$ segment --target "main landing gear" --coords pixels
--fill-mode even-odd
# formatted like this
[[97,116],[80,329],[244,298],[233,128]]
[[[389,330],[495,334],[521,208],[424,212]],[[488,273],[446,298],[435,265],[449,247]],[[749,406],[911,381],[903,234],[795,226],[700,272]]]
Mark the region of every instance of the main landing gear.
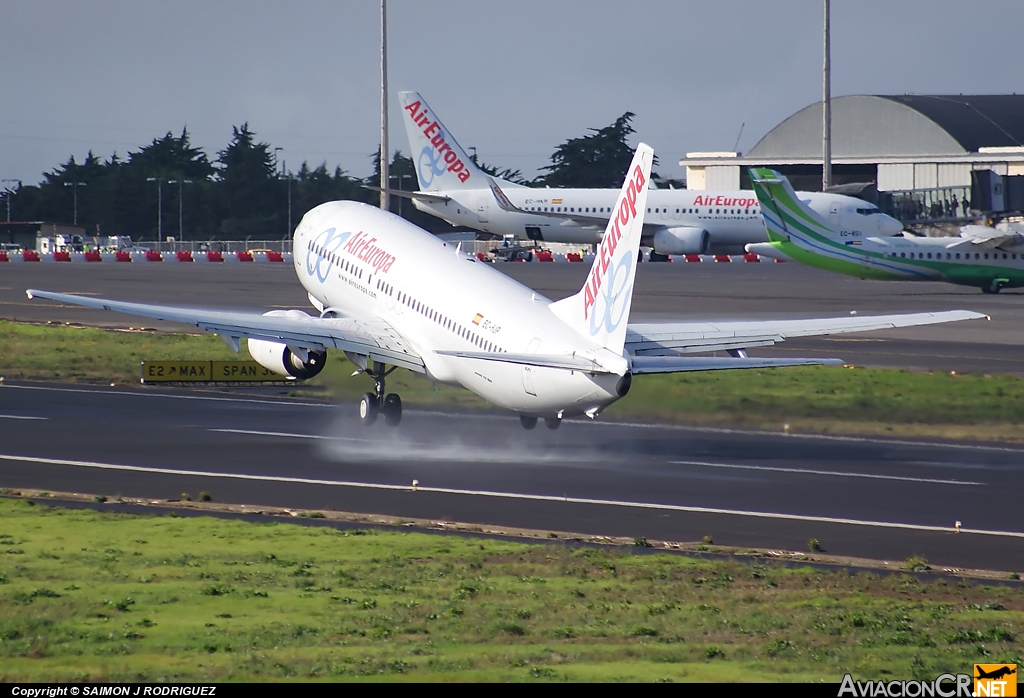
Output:
[[377,420],[378,415],[382,415],[386,424],[390,426],[396,426],[400,423],[402,416],[402,404],[400,396],[394,393],[386,394],[385,387],[385,379],[396,367],[385,370],[384,365],[375,363],[373,369],[367,368],[365,372],[375,380],[375,392],[367,392],[361,398],[359,404],[359,417],[364,425],[369,426]]
[[[527,430],[531,430],[535,428],[539,421],[537,417],[529,416],[520,414],[520,421],[523,428]],[[552,418],[544,418],[545,426],[550,430],[555,430],[559,428],[561,424],[561,417],[556,417]]]

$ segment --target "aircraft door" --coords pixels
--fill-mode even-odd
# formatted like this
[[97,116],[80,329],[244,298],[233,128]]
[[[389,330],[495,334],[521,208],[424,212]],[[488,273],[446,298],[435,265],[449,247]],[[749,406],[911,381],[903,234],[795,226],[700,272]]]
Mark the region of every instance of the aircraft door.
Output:
[[477,209],[479,222],[484,223],[488,222],[488,213],[489,203],[486,197],[481,197],[478,201]]
[[838,203],[832,203],[830,206],[830,223],[832,228],[837,231],[840,229],[840,207]]
[[[536,397],[536,392],[533,381],[535,368],[527,365],[522,365],[522,380],[524,391],[528,394]],[[528,354],[532,354],[536,352],[541,342],[541,338],[533,338],[528,345],[526,352]]]

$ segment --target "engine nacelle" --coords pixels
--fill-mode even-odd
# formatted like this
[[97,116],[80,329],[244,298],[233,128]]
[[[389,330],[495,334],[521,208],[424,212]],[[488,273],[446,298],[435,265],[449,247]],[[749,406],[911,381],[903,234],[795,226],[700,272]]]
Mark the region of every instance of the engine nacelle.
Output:
[[[277,374],[302,380],[312,378],[321,372],[326,362],[327,354],[326,350],[306,350],[306,360],[304,360],[285,343],[250,338],[247,342],[248,351],[253,360],[265,368]],[[311,317],[306,313],[297,310],[274,310],[263,315],[305,318]]]
[[664,255],[707,254],[710,247],[710,234],[706,229],[692,227],[672,227],[668,228],[659,228],[653,235],[653,248],[656,253]]

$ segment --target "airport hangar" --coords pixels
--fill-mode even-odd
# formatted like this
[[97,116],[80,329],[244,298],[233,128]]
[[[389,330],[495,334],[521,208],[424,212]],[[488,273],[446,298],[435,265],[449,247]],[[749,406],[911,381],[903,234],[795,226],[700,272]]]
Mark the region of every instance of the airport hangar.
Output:
[[[862,196],[909,225],[1000,219],[1024,213],[1024,95],[854,95],[832,98],[832,178],[836,191]],[[731,152],[690,152],[679,164],[686,167],[686,181],[689,189],[728,190],[751,189],[747,167],[768,166],[787,175],[795,189],[809,191],[822,189],[822,105],[820,101],[799,110],[771,130],[746,154]]]

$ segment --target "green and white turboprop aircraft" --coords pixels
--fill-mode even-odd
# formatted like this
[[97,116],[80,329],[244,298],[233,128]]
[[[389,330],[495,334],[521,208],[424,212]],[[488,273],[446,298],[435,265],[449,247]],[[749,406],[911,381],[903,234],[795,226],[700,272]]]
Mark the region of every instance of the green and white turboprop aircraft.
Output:
[[967,233],[959,237],[880,237],[851,238],[833,227],[798,198],[788,180],[778,172],[765,168],[750,168],[750,178],[759,202],[769,242],[748,244],[745,249],[759,255],[786,261],[793,261],[827,270],[867,279],[893,280],[940,281],[980,288],[984,293],[997,293],[1003,288],[1024,286],[1024,253],[1000,249],[1000,238],[983,237]]

